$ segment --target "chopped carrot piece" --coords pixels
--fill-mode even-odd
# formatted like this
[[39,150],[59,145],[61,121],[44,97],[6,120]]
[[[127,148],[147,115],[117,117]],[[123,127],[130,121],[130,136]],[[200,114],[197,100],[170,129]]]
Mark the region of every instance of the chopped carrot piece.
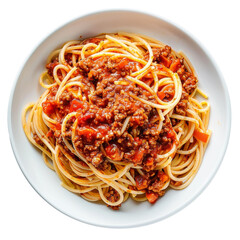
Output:
[[140,190],[146,189],[148,186],[148,179],[147,181],[146,177],[139,175],[135,177],[136,185],[137,189]]
[[141,147],[140,148],[140,149],[136,151],[136,152],[133,158],[133,162],[136,164],[141,162],[143,158],[145,151],[145,149]]
[[183,184],[183,182],[181,181],[175,181],[171,180],[171,184],[177,187]]
[[78,109],[83,107],[83,106],[82,102],[76,99],[73,99],[71,102],[70,108],[70,112],[74,112],[78,110]]
[[155,192],[146,192],[146,197],[148,201],[152,204],[156,202],[159,196],[159,194]]
[[169,95],[170,92],[168,91],[171,90],[174,97],[175,92],[174,85],[175,84],[169,84],[165,86],[158,92],[158,97],[162,100],[166,97],[166,93],[167,91]]
[[165,96],[165,93],[161,91],[157,93],[159,94],[158,95],[159,99],[163,100]]
[[172,62],[171,60],[161,55],[160,56],[161,61],[165,67],[169,68]]
[[130,61],[126,58],[123,58],[119,63],[118,65],[120,69],[124,68],[129,62]]
[[179,59],[175,59],[172,63],[170,67],[170,69],[172,72],[176,72],[181,66],[180,60]]
[[208,141],[209,135],[200,131],[199,129],[195,129],[193,135],[195,138],[205,143]]
[[168,175],[162,171],[159,171],[158,174],[158,176],[161,182],[164,183],[168,181],[169,179]]

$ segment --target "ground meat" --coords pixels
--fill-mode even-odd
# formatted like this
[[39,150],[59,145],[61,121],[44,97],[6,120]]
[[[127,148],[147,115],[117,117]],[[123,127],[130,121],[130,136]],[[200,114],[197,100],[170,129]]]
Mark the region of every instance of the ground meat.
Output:
[[72,59],[72,54],[70,53],[68,53],[65,55],[65,59],[67,63],[71,66],[73,66]]
[[[154,48],[152,49],[153,53],[153,61],[158,61],[159,57],[159,56],[161,53],[161,49],[159,48]],[[149,54],[147,54],[147,58],[149,58]]]
[[73,98],[73,94],[72,93],[67,91],[66,89],[60,96],[59,99],[59,103],[57,107],[58,109],[58,113],[62,116],[67,115],[65,114],[69,113],[70,107],[70,103]]
[[[155,61],[159,63],[162,62],[161,56],[165,57],[166,58],[170,57],[173,58],[173,56],[171,54],[171,47],[167,45],[162,48],[152,48],[153,54],[153,61]],[[148,54],[144,57],[148,59],[149,58],[148,55]]]
[[181,98],[179,102],[176,106],[174,110],[175,113],[181,115],[185,116],[186,115],[187,107],[188,100],[189,94],[187,92],[183,91],[182,94]]
[[83,39],[82,44],[92,43],[96,44],[100,44],[98,43],[104,39],[98,38],[89,38],[84,40]]
[[159,138],[160,147],[163,151],[164,150],[171,148],[172,145],[175,141],[176,143],[176,137],[170,121],[167,117],[166,120],[164,122],[162,129],[160,133],[160,140]]
[[93,63],[93,60],[90,58],[84,58],[86,59],[81,59],[83,60],[79,61],[77,66],[78,66],[80,70],[82,70],[83,73],[88,73],[92,67]]
[[59,99],[59,104],[63,106],[69,104],[69,102],[73,99],[73,95],[72,92],[69,92],[65,90],[60,96]]
[[190,75],[183,84],[183,88],[185,89],[188,94],[190,94],[196,89],[197,85],[197,78],[192,75]]
[[72,126],[75,120],[75,117],[73,118],[74,117],[70,118],[67,122],[65,126],[66,128],[64,136],[68,141],[71,141],[72,135]]
[[94,166],[99,166],[103,161],[103,154],[99,152],[100,153],[98,153],[93,157],[91,161]]
[[41,145],[39,146],[44,146],[44,144],[41,140],[36,133],[34,135],[33,133],[33,138],[37,144]]
[[[126,79],[125,75],[133,72],[143,67],[140,63],[125,58],[114,60],[106,56],[95,59],[89,58],[88,57],[78,61],[77,66],[81,84],[82,95],[86,100],[75,99],[74,95],[66,90],[59,96],[59,101],[57,104],[57,112],[60,124],[71,109],[71,105],[74,99],[74,111],[77,111],[77,116],[67,122],[64,136],[71,144],[72,138],[72,128],[73,123],[77,118],[77,125],[75,133],[74,143],[78,151],[82,152],[88,161],[92,163],[97,168],[101,169],[105,161],[105,157],[102,153],[101,147],[109,150],[109,153],[116,160],[123,159],[138,165],[142,164],[147,171],[151,171],[157,163],[152,159],[156,159],[157,154],[172,146],[174,141],[173,136],[168,137],[167,132],[171,130],[170,123],[164,122],[161,133],[157,132],[158,124],[158,120],[152,123],[151,121],[158,118],[158,113],[149,105],[136,100],[131,97],[132,94],[144,99],[155,102],[154,97],[145,89]],[[157,59],[160,60],[160,56],[171,57],[171,48],[167,46],[159,51],[154,49],[154,55],[159,55]],[[51,101],[55,102],[55,96],[58,89],[50,89]],[[123,125],[129,116],[129,121],[124,132],[121,133]],[[71,56],[66,54],[65,59],[71,65]],[[123,85],[115,84],[116,81],[127,82]],[[114,155],[110,150],[117,149]],[[60,145],[61,143],[61,135],[58,139]],[[115,145],[115,148],[110,147]]]
[[155,155],[153,156],[149,155],[151,156],[146,157],[143,162],[143,170],[147,171],[148,172],[154,170],[156,166],[156,160],[155,162],[156,157]]
[[48,70],[48,74],[52,77],[53,77],[53,71],[56,65],[57,66],[59,63],[57,59],[54,59],[54,60],[46,65],[46,69]]
[[[119,199],[119,195],[117,191],[111,187],[110,186],[108,192],[105,193],[105,197],[111,202],[117,202]],[[114,210],[117,210],[122,206],[120,205],[116,206],[108,206],[110,207]]]
[[145,174],[143,175],[136,174],[135,178],[137,191],[138,190],[144,190],[147,192],[153,192],[157,193],[160,197],[164,195],[165,193],[164,189],[163,191],[162,189],[169,179],[169,177],[162,171],[155,170],[151,170],[147,171],[144,169],[143,173]]
[[167,45],[162,49],[161,50],[161,55],[165,57],[168,57],[171,53],[171,47]]
[[154,192],[160,192],[161,188],[163,187],[163,183],[161,181],[157,180],[153,182],[151,186],[150,185],[148,189]]
[[190,94],[196,89],[198,81],[196,77],[195,76],[194,77],[192,73],[188,72],[187,71],[184,65],[182,64],[181,68],[179,68],[177,72],[181,80],[182,84],[183,87],[185,91],[189,94]]
[[[187,71],[184,65],[183,60],[184,59],[179,59],[179,65],[176,69],[179,76],[182,82],[182,85],[185,91],[189,94],[190,94],[194,91],[197,86],[197,82],[198,82],[197,78],[191,73]],[[161,48],[154,48],[152,49],[153,53],[153,61],[156,61],[157,63],[161,63],[167,67],[170,67],[175,58],[174,57],[171,52],[171,47],[170,47],[166,45],[165,47]],[[174,95],[173,92],[169,92],[165,97],[167,99]],[[148,59],[148,55],[144,57]]]

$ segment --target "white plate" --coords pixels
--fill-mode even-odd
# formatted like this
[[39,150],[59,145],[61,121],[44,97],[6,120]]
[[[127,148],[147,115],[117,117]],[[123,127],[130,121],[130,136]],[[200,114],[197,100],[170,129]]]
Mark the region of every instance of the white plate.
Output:
[[[219,167],[224,155],[229,139],[231,117],[230,104],[227,88],[223,79],[213,62],[206,52],[191,36],[172,24],[159,18],[138,12],[126,11],[108,11],[91,14],[84,16],[69,23],[57,30],[48,37],[39,45],[26,62],[18,79],[14,85],[9,104],[9,111],[8,118],[10,139],[15,156],[20,167],[24,175],[35,190],[49,203],[60,211],[71,217],[83,222],[95,225],[109,227],[131,227],[149,224],[163,219],[173,214],[182,209],[192,201],[204,190],[211,180]],[[160,40],[169,45],[176,50],[182,50],[189,58],[193,64],[197,72],[199,79],[199,86],[208,94],[211,107],[210,123],[209,127],[213,132],[209,146],[208,146],[200,169],[190,186],[185,189],[180,191],[170,190],[156,204],[152,205],[147,202],[141,203],[135,203],[130,199],[124,203],[119,211],[115,211],[108,208],[102,204],[91,203],[72,193],[71,193],[60,186],[60,181],[55,173],[46,167],[41,157],[40,152],[33,147],[28,141],[23,131],[21,123],[21,113],[25,105],[30,102],[36,101],[43,91],[38,82],[39,75],[44,69],[46,58],[50,52],[68,40],[78,39],[80,35],[84,37],[88,37],[96,35],[103,32],[116,32],[118,31],[125,31],[145,34]]]

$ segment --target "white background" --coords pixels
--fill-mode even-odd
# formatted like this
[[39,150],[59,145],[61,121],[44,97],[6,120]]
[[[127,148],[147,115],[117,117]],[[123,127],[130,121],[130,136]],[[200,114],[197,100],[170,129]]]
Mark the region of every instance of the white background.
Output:
[[[240,222],[240,196],[239,177],[240,173],[239,140],[240,133],[239,118],[240,58],[240,40],[239,33],[240,15],[239,11],[240,7],[237,0],[220,1],[188,1],[182,0],[160,1],[132,1],[128,0],[114,1],[95,0],[82,1],[62,0],[54,1],[5,1],[1,2],[0,27],[0,79],[1,83],[0,104],[0,135],[1,156],[0,173],[0,239],[82,239],[85,233],[87,239],[120,239],[124,238],[141,239],[236,239],[240,238],[239,226]],[[127,9],[143,11],[157,15],[176,24],[191,33],[209,52],[219,67],[228,86],[232,105],[232,130],[229,145],[222,164],[214,179],[207,188],[194,202],[178,213],[160,222],[147,226],[129,229],[110,229],[91,226],[72,219],[64,215],[49,205],[34,191],[25,178],[19,168],[12,152],[9,140],[7,126],[7,108],[9,96],[12,86],[28,56],[43,38],[65,23],[90,12],[107,9]]]

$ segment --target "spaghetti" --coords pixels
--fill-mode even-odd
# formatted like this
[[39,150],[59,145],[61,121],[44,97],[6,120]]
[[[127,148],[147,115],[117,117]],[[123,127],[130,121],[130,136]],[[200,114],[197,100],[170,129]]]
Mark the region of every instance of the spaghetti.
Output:
[[208,127],[210,107],[207,101],[199,101],[194,97],[198,94],[207,97],[197,86],[197,77],[192,65],[185,55],[181,52],[176,52],[166,45],[158,41],[145,36],[130,33],[120,32],[115,34],[103,34],[96,37],[83,40],[67,42],[59,49],[52,52],[47,60],[46,71],[41,74],[39,81],[41,86],[46,89],[36,103],[29,104],[24,110],[22,116],[22,122],[25,133],[30,142],[40,150],[47,166],[56,172],[65,188],[89,201],[101,201],[116,210],[130,197],[138,202],[147,200],[152,203],[162,196],[168,188],[179,189],[186,188],[196,175],[201,163],[211,133]]

